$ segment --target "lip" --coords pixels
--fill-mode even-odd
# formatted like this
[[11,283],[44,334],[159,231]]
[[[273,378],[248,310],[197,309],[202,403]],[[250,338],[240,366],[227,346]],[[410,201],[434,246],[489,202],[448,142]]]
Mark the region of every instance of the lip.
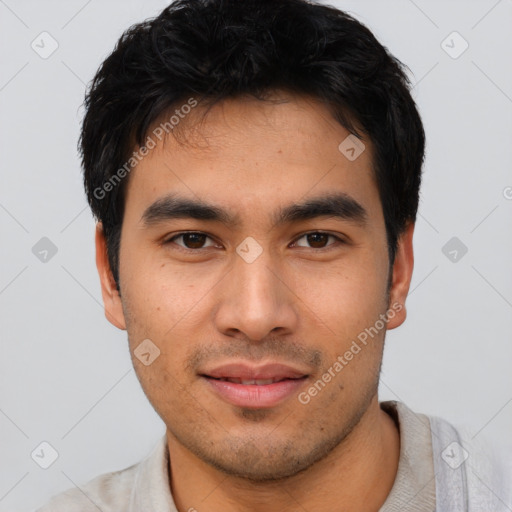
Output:
[[[307,373],[287,365],[274,363],[256,367],[240,363],[229,363],[201,373],[201,377],[206,381],[212,391],[223,400],[233,405],[248,408],[266,408],[275,407],[288,398],[296,394],[299,388],[303,386],[308,377]],[[246,380],[267,380],[272,379],[278,382],[263,384],[245,384],[221,380],[227,378]]]
[[287,379],[269,384],[260,385],[246,384],[242,384],[219,380],[205,376],[202,377],[216,394],[229,403],[236,406],[255,409],[274,407],[297,392],[300,387],[302,387],[307,378],[306,376],[295,379]]
[[200,372],[202,375],[219,379],[222,378],[235,378],[245,380],[286,379],[297,379],[306,376],[307,372],[292,367],[281,363],[269,363],[259,366],[253,366],[242,363],[229,363],[211,369]]

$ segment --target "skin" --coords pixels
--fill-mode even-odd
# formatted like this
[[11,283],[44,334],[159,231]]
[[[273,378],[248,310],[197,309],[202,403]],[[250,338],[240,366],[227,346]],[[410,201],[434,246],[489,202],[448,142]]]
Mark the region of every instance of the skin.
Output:
[[[181,143],[171,136],[161,142],[136,167],[129,176],[121,237],[119,294],[110,272],[101,222],[96,231],[97,263],[107,319],[120,329],[127,329],[134,367],[146,395],[167,426],[172,494],[179,511],[271,512],[312,511],[378,511],[391,490],[398,466],[400,444],[397,426],[379,407],[377,392],[386,328],[382,329],[308,404],[301,404],[296,395],[269,409],[248,409],[228,404],[213,392],[197,372],[206,367],[232,360],[260,363],[271,361],[288,363],[310,374],[299,391],[308,390],[351,345],[353,340],[397,302],[403,306],[387,324],[387,329],[397,328],[406,318],[405,302],[413,269],[413,223],[401,235],[388,293],[389,264],[383,211],[371,169],[372,143],[365,139],[366,150],[354,161],[349,161],[337,148],[350,133],[334,120],[326,107],[312,99],[282,94],[278,104],[246,98],[230,99],[214,106],[200,123],[200,106],[187,116],[179,130],[187,137]],[[326,216],[273,227],[271,215],[283,206],[335,192],[347,193],[368,211],[366,224]],[[144,226],[141,214],[155,201],[171,192],[187,198],[204,200],[239,216],[240,225],[232,226],[209,220],[173,219]],[[146,367],[132,353],[144,339],[150,339],[160,349],[160,356]],[[246,263],[235,250],[248,235],[257,240],[263,251],[253,263]],[[185,231],[199,231],[207,234],[202,246],[185,238],[169,239]],[[331,237],[312,242],[304,233],[327,232],[346,241],[339,244]]]

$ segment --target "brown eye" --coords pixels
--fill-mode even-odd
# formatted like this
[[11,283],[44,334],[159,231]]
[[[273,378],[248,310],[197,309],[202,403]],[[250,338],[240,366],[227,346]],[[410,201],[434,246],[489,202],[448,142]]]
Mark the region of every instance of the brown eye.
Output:
[[197,249],[202,247],[205,241],[206,237],[207,236],[202,234],[196,233],[192,233],[183,235],[182,234],[184,243],[187,248]]
[[[303,247],[307,247],[317,249],[321,249],[334,244],[332,243],[328,243],[329,239],[334,239],[335,243],[337,241],[341,242],[341,240],[336,236],[321,232],[311,232],[313,233],[308,233],[299,238],[295,243],[297,245]],[[307,244],[307,245],[299,243],[299,241],[305,239]]]
[[[204,245],[206,241],[211,238],[205,234],[197,232],[189,232],[176,235],[167,241],[166,243],[175,243],[181,247],[188,249],[200,249],[214,245],[212,243],[209,245]],[[177,241],[181,239],[181,243]]]
[[313,247],[315,248],[319,248],[323,247],[327,244],[329,237],[330,236],[322,233],[313,233],[315,234],[311,234],[307,235],[307,239],[309,244]]

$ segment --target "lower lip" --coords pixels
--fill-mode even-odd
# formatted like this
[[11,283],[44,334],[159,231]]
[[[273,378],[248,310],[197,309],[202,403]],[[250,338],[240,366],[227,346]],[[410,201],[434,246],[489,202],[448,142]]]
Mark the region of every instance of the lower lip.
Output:
[[245,385],[216,379],[207,377],[203,377],[213,389],[217,393],[228,402],[236,406],[252,408],[267,408],[275,406],[287,398],[297,393],[298,389],[304,385],[306,377],[298,379],[288,379],[270,384],[264,385]]

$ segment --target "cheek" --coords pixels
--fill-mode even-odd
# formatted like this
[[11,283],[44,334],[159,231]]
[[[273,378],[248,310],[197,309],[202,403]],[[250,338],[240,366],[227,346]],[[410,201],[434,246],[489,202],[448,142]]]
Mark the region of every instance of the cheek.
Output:
[[132,317],[136,317],[138,324],[146,325],[156,336],[160,337],[192,309],[204,293],[202,289],[207,283],[200,286],[191,277],[190,273],[178,270],[173,271],[168,264],[159,262],[135,262],[131,270],[125,266],[126,271],[123,275],[125,285],[124,292]]
[[[305,298],[306,312],[313,322],[309,327],[312,338],[311,343],[321,346],[325,356],[326,372],[330,365],[334,364],[338,357],[352,350],[347,356],[350,360],[336,381],[350,386],[354,382],[362,382],[368,379],[372,380],[380,362],[382,354],[382,342],[385,330],[380,315],[386,311],[386,288],[387,274],[382,274],[382,266],[376,265],[377,261],[371,253],[364,257],[360,257],[334,272],[320,276],[305,273],[302,289],[297,295]],[[360,348],[352,345],[355,340]]]
[[338,323],[358,324],[372,316],[380,313],[385,301],[385,296],[387,273],[383,273],[382,265],[370,255],[360,254],[350,260],[343,260],[337,269],[331,269],[327,272],[318,273],[308,272],[303,274],[302,295],[315,311],[322,311],[325,317],[333,318]]
[[166,347],[161,347],[161,353],[150,365],[146,366],[134,357],[133,362],[136,373],[142,388],[151,403],[161,417],[165,418],[169,411],[173,411],[173,414],[186,414],[187,408],[192,409],[194,405],[191,396],[190,384],[186,382],[182,373],[172,366],[172,361],[176,359],[175,350],[173,347],[172,352]]
[[208,292],[213,286],[207,282],[192,282],[189,273],[173,272],[168,268],[161,268],[160,265],[153,270],[142,273],[132,274],[132,279],[125,291],[123,304],[132,355],[143,340],[148,339],[155,344],[160,352],[157,360],[149,367],[145,367],[135,360],[139,367],[136,371],[149,387],[164,385],[162,379],[181,381],[186,377],[183,365],[191,346],[204,337],[204,332],[208,327],[207,322],[208,312],[205,308],[210,302]]

